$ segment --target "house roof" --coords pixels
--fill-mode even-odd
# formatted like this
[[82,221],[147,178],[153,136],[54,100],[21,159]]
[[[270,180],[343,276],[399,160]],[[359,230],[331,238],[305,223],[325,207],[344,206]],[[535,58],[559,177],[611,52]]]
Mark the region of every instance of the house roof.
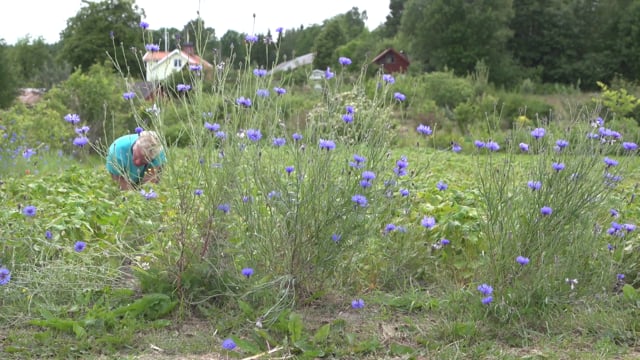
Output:
[[178,49],[176,49],[170,52],[161,51],[153,52],[146,52],[142,59],[144,63],[145,62],[153,61],[159,64],[165,61],[173,56],[173,55],[178,54],[182,57],[187,60],[190,65],[195,65],[199,64],[205,67],[210,68],[214,67],[208,62],[197,55],[193,54],[189,54],[185,52]]
[[406,55],[393,49],[394,48],[388,48],[384,50],[373,59],[372,62],[375,63],[377,62],[384,57],[387,53],[391,52],[405,60],[407,62],[409,62],[409,60]]
[[288,61],[283,62],[277,65],[271,69],[268,73],[274,73],[279,71],[290,70],[294,69],[301,66],[312,64],[314,59],[314,53],[309,53],[304,55],[300,56]]

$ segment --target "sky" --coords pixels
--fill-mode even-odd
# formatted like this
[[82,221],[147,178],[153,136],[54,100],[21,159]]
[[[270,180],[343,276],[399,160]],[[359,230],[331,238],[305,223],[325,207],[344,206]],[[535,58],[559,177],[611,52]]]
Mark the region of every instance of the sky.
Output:
[[[390,0],[323,0],[317,1],[298,0],[135,0],[136,5],[145,10],[146,20],[152,30],[164,27],[181,29],[191,20],[196,19],[198,9],[206,27],[214,27],[216,36],[220,38],[228,29],[243,33],[265,33],[270,29],[273,33],[278,26],[287,29],[317,24],[336,15],[345,13],[356,6],[361,13],[366,10],[368,18],[366,25],[371,31],[384,22],[389,11]],[[0,6],[0,39],[4,39],[7,44],[15,44],[17,40],[28,36],[32,39],[42,37],[46,43],[52,44],[59,41],[59,34],[66,26],[66,21],[77,13],[83,5],[82,0],[2,0]],[[254,12],[256,16],[254,25]]]

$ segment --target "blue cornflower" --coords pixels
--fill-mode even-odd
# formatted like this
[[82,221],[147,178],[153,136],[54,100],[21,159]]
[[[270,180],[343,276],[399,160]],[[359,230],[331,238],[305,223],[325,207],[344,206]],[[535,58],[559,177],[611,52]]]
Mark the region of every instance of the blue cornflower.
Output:
[[400,189],[399,192],[401,196],[405,197],[409,195],[409,190],[407,189]]
[[491,295],[493,291],[493,288],[489,285],[485,283],[483,283],[477,287],[477,290],[484,295],[487,296]]
[[395,80],[393,76],[389,74],[383,74],[382,76],[382,80],[386,83],[391,84],[395,83]]
[[252,141],[255,142],[259,141],[261,139],[262,135],[259,129],[248,129],[246,132],[247,138]]
[[346,107],[345,105],[345,110],[347,114],[354,114],[355,111],[353,106],[349,105],[347,105]]
[[336,243],[340,241],[341,239],[341,235],[339,234],[334,234],[336,233],[332,234],[331,239],[332,237],[332,241],[334,241]]
[[554,170],[559,171],[563,170],[565,168],[565,164],[564,163],[560,163],[554,162],[552,165],[552,167]]
[[551,215],[552,213],[552,208],[547,206],[545,206],[540,209],[540,213],[545,216]]
[[611,208],[613,209],[609,209],[611,210],[609,211],[611,216],[613,217],[617,217],[619,216],[619,212],[615,209]]
[[74,125],[78,124],[80,122],[80,118],[79,115],[75,114],[68,114],[64,116],[65,121],[66,121]]
[[245,37],[245,41],[249,43],[256,43],[258,41],[258,37],[254,35],[246,35]]
[[462,148],[459,144],[454,142],[453,144],[452,142],[452,151],[455,153],[459,153],[462,149]]
[[45,233],[45,238],[49,240],[52,239],[53,236],[50,230],[47,230]]
[[303,139],[303,136],[302,135],[298,133],[294,133],[292,136],[293,140],[295,141],[299,141]]
[[352,60],[350,58],[344,57],[340,57],[339,59],[339,63],[344,66],[347,66],[352,64]]
[[251,107],[252,103],[252,102],[250,98],[246,98],[242,96],[236,99],[236,103],[239,105],[246,107],[246,108]]
[[135,97],[135,93],[133,92],[126,92],[124,93],[123,94],[123,98],[126,100],[130,100],[134,98]]
[[535,191],[540,189],[542,185],[540,181],[535,181],[531,180],[530,182],[529,180],[527,184],[529,188]]
[[286,94],[286,89],[279,87],[274,87],[273,91],[277,93],[275,94],[282,95]]
[[222,348],[226,350],[233,350],[237,347],[236,346],[235,342],[231,339],[225,339],[222,343]]
[[74,250],[77,252],[82,252],[86,247],[86,243],[82,241],[77,241],[74,246]]
[[33,217],[36,215],[37,211],[36,207],[32,205],[28,205],[23,209],[23,213],[24,215],[29,217]]
[[149,192],[147,192],[143,189],[141,189],[140,192],[141,195],[145,197],[146,200],[149,200],[154,199],[158,197],[157,193],[155,193],[153,189],[150,189]]
[[485,297],[481,300],[482,304],[486,305],[490,304],[493,300],[493,297],[491,296],[487,296]]
[[616,278],[619,280],[624,280],[625,276],[624,274],[620,273],[616,275]]
[[28,159],[37,153],[36,152],[36,151],[30,148],[28,148],[24,150],[22,154],[23,158]]
[[230,211],[230,204],[225,204],[227,203],[218,205],[217,209],[223,212],[223,213],[228,214]]
[[560,149],[562,149],[568,146],[569,142],[568,141],[563,139],[560,139],[556,141],[556,146]]
[[486,143],[486,148],[490,150],[490,151],[494,151],[494,152],[499,150],[500,148],[499,144],[498,143],[493,141],[490,141]]
[[528,152],[529,150],[529,145],[525,143],[520,143],[519,146],[520,150],[524,152]]
[[270,94],[268,89],[257,89],[256,91],[256,95],[259,97],[268,97]]
[[0,285],[5,285],[10,282],[11,278],[11,273],[7,268],[3,267],[1,267],[0,270]]
[[201,71],[203,67],[199,64],[194,64],[196,65],[190,65],[189,67],[190,71],[197,72]]
[[479,149],[481,149],[485,147],[486,145],[486,143],[480,140],[475,140],[474,142],[474,146]]
[[618,165],[618,161],[615,160],[608,157],[605,157],[604,159],[604,163],[605,163],[607,167],[611,167],[616,166]]
[[373,180],[376,178],[376,174],[374,172],[370,171],[364,171],[362,174],[362,178],[369,181]]
[[284,146],[286,143],[286,139],[284,138],[273,138],[272,143],[274,146],[279,147]]
[[521,256],[519,256],[516,258],[516,262],[523,266],[528,264],[530,262],[529,258]]
[[450,244],[450,240],[446,239],[447,238],[443,238],[440,240],[440,244],[443,246],[446,246]]
[[419,124],[416,129],[418,133],[425,135],[430,135],[432,134],[432,130],[429,125]]
[[368,188],[372,186],[370,185],[372,185],[370,181],[366,180],[361,180],[360,182],[360,186],[363,188]]
[[197,189],[194,191],[194,195],[199,196],[201,196],[203,194],[203,190],[201,189]]
[[214,123],[212,124],[208,122],[205,122],[204,127],[205,125],[205,128],[213,132],[217,131],[220,129],[220,125],[218,123]]
[[145,130],[143,128],[138,126],[138,128],[137,126],[134,130],[136,134],[140,134],[140,133]]
[[395,92],[394,95],[394,99],[398,100],[398,101],[402,102],[406,100],[406,96],[403,93],[399,92]]
[[362,207],[366,207],[368,203],[366,197],[363,195],[357,194],[352,197],[352,201],[358,205]]
[[328,80],[334,77],[335,75],[335,73],[330,71],[330,67],[327,67],[326,71],[325,72],[325,79]]
[[252,268],[244,268],[241,270],[241,274],[246,277],[249,278],[253,275],[254,271],[254,269]]
[[634,151],[638,149],[638,145],[636,143],[632,142],[623,142],[622,145],[625,150],[630,151]]
[[177,91],[180,92],[186,92],[190,90],[191,89],[191,85],[187,84],[178,84],[176,87]]
[[319,139],[319,145],[320,149],[329,151],[335,149],[336,146],[334,142],[330,140]]
[[88,144],[89,143],[89,139],[85,136],[79,136],[75,138],[74,138],[73,142],[72,140],[73,145],[78,147],[82,148]]
[[531,134],[535,139],[539,139],[543,137],[545,134],[545,129],[543,128],[535,128],[531,133]]
[[223,139],[222,140],[226,139],[226,133],[223,131],[218,131],[216,132],[215,132],[214,136],[219,139]]
[[283,27],[278,27],[274,30],[279,34],[280,34],[284,31]]
[[141,21],[139,24],[139,25],[142,29],[146,29],[149,28],[149,24],[146,22],[145,21]]
[[145,47],[146,50],[150,52],[158,52],[160,50],[160,46],[157,44],[146,44]]
[[443,191],[448,189],[448,185],[445,183],[441,181],[440,181],[436,184],[436,188],[441,191]]
[[285,166],[285,171],[289,174],[290,174],[295,170],[294,166],[287,166],[286,168]]
[[251,203],[252,201],[252,197],[250,196],[243,196],[242,200],[244,204],[245,203]]
[[436,221],[434,217],[428,216],[424,216],[422,220],[421,221],[421,225],[427,228],[427,229],[431,229],[436,225]]
[[352,123],[354,119],[353,115],[351,114],[345,114],[342,116],[342,120],[346,123]]
[[356,300],[352,300],[351,307],[355,309],[359,309],[364,308],[365,304],[363,299],[354,299]]
[[75,128],[75,133],[79,135],[86,135],[90,129],[90,127],[88,126],[83,126],[79,128]]
[[385,233],[388,233],[393,231],[396,230],[396,225],[391,223],[390,223],[385,226]]

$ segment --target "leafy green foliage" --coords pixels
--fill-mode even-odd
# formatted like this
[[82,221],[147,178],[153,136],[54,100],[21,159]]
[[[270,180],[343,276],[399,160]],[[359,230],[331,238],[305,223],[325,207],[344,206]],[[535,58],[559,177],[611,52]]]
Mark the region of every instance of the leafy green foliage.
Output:
[[61,33],[62,50],[60,56],[75,68],[79,68],[83,71],[88,71],[94,64],[102,64],[109,59],[106,49],[113,49],[114,53],[109,54],[117,65],[123,69],[123,73],[128,76],[141,77],[141,70],[137,65],[137,52],[128,51],[124,52],[117,51],[121,44],[126,45],[128,50],[132,46],[140,51],[145,48],[139,37],[139,23],[143,13],[134,2],[119,0],[111,0],[98,2],[86,2],[76,15],[67,21],[67,26]]

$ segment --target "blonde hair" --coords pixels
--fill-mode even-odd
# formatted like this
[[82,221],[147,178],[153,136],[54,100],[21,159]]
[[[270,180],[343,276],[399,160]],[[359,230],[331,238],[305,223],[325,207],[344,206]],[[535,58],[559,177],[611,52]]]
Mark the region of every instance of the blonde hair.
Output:
[[145,157],[150,161],[154,159],[159,155],[162,150],[162,146],[159,138],[156,132],[152,131],[142,131],[139,135],[136,141],[137,146],[141,149]]

